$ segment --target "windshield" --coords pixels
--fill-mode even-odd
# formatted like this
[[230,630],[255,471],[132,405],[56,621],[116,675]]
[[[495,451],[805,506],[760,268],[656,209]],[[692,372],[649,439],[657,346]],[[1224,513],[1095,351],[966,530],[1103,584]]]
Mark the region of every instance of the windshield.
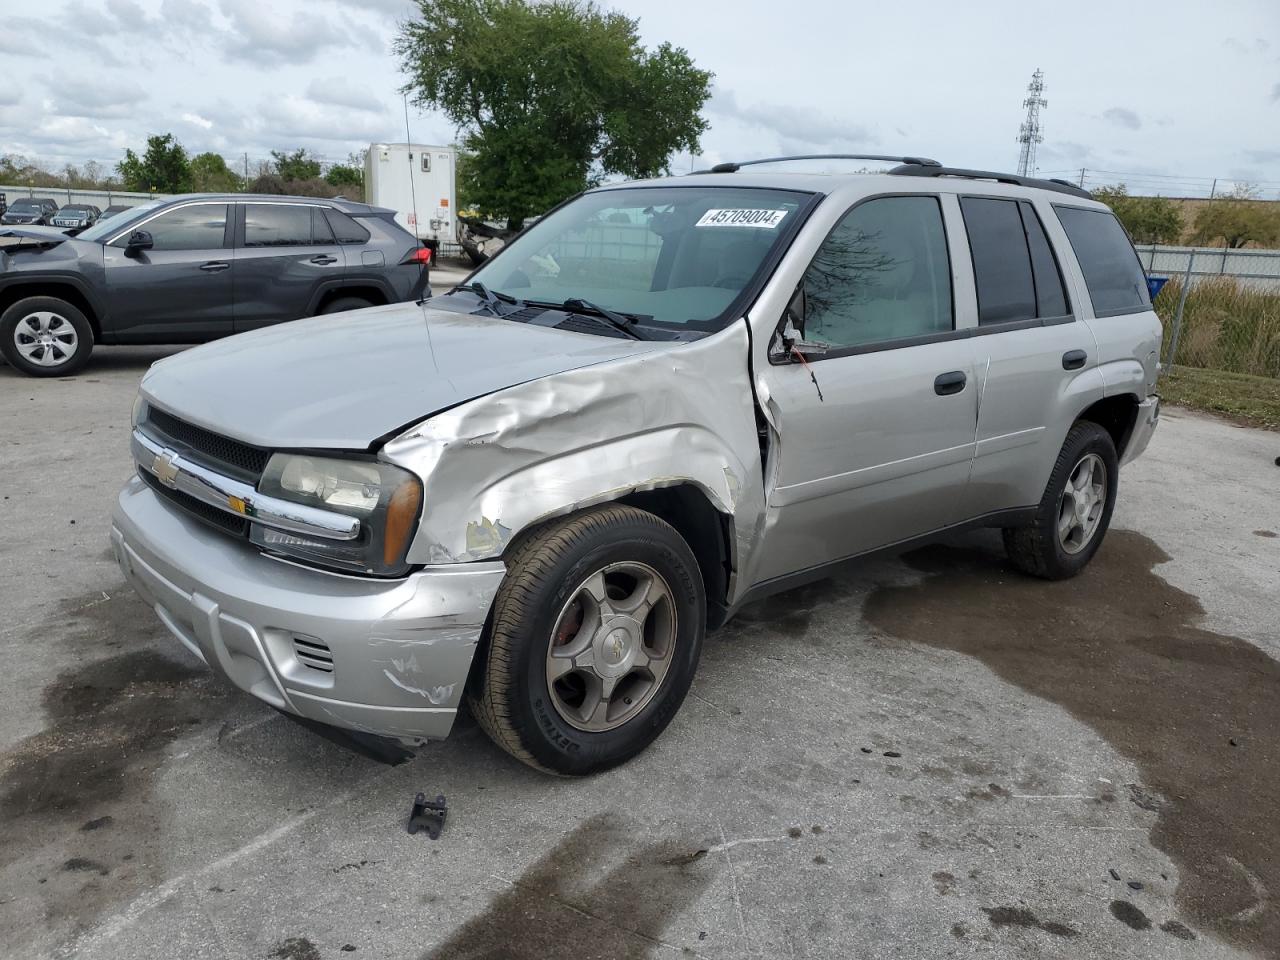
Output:
[[131,222],[149,214],[165,202],[161,200],[153,200],[134,207],[110,217],[100,220],[83,232],[78,235],[77,240],[101,241],[115,234],[126,227]]
[[493,291],[526,300],[559,304],[575,298],[652,323],[694,330],[717,330],[728,321],[727,309],[751,282],[772,250],[793,233],[798,211],[810,196],[799,192],[731,187],[690,186],[653,188],[637,187],[600,191],[584,195],[534,224],[472,277]]
[[82,217],[88,215],[89,211],[87,207],[77,206],[67,206],[58,211],[57,215],[63,217]]
[[9,211],[16,213],[29,213],[38,212],[41,208],[40,204],[33,200],[27,199],[19,199],[10,204]]

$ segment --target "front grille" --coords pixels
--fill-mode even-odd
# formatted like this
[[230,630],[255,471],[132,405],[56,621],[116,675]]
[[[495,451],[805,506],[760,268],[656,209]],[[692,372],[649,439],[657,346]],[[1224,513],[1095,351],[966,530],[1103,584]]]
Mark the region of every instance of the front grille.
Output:
[[248,537],[249,523],[246,519],[224,511],[182,492],[165,486],[153,475],[141,467],[138,472],[144,481],[155,491],[185,512],[206,523],[227,533],[241,537]]
[[145,422],[148,433],[166,446],[179,448],[181,452],[189,452],[193,459],[215,470],[253,484],[259,480],[271,456],[270,451],[239,442],[187,422],[155,407],[148,407]]
[[329,674],[333,672],[333,658],[330,648],[317,638],[294,634],[293,641],[295,655],[302,664],[312,669]]

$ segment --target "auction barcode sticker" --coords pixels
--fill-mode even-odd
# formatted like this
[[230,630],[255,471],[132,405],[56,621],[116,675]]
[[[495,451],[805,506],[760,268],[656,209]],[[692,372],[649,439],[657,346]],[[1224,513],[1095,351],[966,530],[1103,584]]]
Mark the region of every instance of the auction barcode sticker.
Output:
[[776,229],[788,211],[768,209],[709,209],[696,223],[696,227],[719,226]]

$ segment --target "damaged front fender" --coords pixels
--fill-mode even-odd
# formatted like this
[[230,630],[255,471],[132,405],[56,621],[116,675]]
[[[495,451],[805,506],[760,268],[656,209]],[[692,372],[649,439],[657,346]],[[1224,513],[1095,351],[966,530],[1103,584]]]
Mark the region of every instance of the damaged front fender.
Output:
[[722,515],[732,519],[733,543],[728,544],[732,566],[752,547],[763,509],[761,466],[748,364],[748,331],[740,322],[715,335],[542,378],[475,399],[418,424],[384,446],[383,457],[417,472],[426,486],[422,521],[407,558],[413,563],[436,564],[496,559],[519,533],[534,524],[640,491],[683,485],[695,486]]

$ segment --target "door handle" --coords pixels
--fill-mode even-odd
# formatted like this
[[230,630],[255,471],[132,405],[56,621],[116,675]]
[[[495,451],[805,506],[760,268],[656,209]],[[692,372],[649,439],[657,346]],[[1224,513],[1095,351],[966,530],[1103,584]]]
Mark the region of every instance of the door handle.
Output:
[[327,255],[317,255],[312,257],[309,262],[319,265],[328,265],[336,262],[337,258]]
[[935,378],[934,385],[935,393],[941,396],[957,394],[963,390],[967,381],[966,374],[962,371],[954,371],[941,374]]
[[199,267],[200,270],[211,273],[218,272],[230,268],[230,263],[225,261],[211,261],[203,264]]
[[1068,351],[1062,355],[1062,366],[1064,370],[1073,370],[1082,368],[1087,361],[1087,352],[1081,349]]

